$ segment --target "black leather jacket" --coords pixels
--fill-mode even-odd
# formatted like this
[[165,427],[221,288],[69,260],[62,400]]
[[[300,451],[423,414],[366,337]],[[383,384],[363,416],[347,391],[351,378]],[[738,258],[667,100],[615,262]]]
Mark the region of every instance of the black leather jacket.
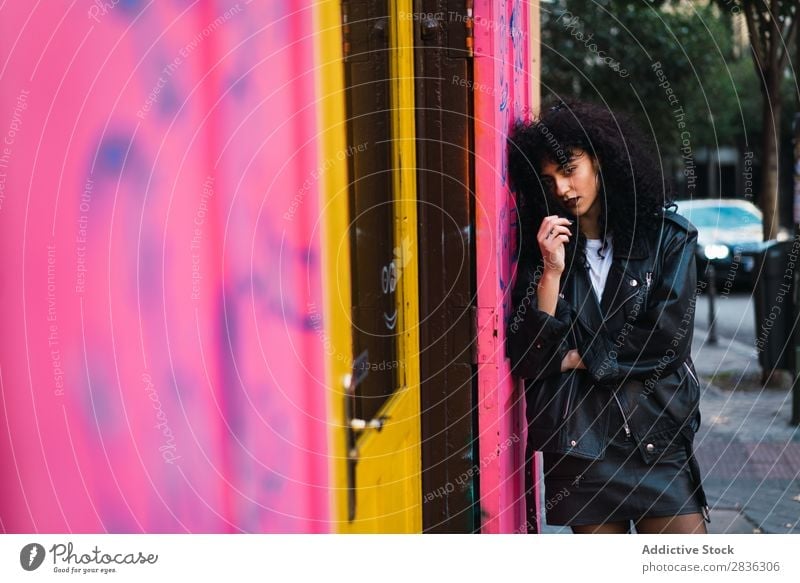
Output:
[[[514,297],[514,309],[508,324],[508,349],[513,373],[525,379],[529,441],[529,448],[602,460],[608,438],[611,407],[618,407],[626,421],[625,431],[633,438],[644,461],[651,464],[665,449],[683,445],[689,449],[694,472],[698,471],[691,453],[692,440],[700,424],[699,401],[700,388],[690,354],[694,324],[697,230],[687,219],[668,210],[659,231],[639,240],[632,250],[613,247],[614,256],[599,306],[583,261],[575,261],[575,266],[563,274],[555,317],[537,309],[535,269],[518,274]],[[577,347],[587,368],[560,372],[561,360],[567,351]]]

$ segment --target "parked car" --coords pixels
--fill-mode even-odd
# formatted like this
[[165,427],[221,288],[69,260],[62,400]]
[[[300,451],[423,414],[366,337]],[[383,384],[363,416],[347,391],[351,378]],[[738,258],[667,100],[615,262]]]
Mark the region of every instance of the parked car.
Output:
[[[763,249],[763,216],[760,210],[749,201],[738,199],[714,199],[677,200],[677,212],[690,220],[698,228],[698,279],[707,280],[706,270],[709,263],[713,265],[718,289],[722,286],[728,289],[735,284],[752,285],[755,281],[756,256]],[[784,228],[778,235],[779,240],[787,238],[789,233]]]

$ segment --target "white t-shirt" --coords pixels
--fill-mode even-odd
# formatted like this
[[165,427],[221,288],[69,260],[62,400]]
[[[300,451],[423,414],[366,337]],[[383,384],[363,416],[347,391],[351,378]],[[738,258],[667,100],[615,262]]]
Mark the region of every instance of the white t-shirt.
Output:
[[600,301],[612,261],[613,252],[611,244],[611,236],[607,235],[608,244],[602,252],[603,258],[597,253],[601,247],[602,239],[586,239],[586,256],[588,261],[590,278],[599,303]]

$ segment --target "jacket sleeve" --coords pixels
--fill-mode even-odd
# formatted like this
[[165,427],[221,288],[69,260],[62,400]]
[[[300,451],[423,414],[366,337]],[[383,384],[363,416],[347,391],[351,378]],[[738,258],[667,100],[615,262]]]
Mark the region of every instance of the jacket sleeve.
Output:
[[511,363],[511,374],[528,379],[542,379],[555,374],[560,374],[561,362],[567,351],[567,336],[572,325],[572,308],[559,294],[554,317],[538,308],[537,286],[538,279],[530,269],[518,276],[512,297],[513,309],[507,330],[507,348]]
[[628,323],[620,330],[611,335],[605,327],[595,333],[581,334],[579,351],[590,375],[598,383],[618,383],[628,378],[650,379],[654,382],[678,369],[690,354],[693,333],[696,285],[696,264],[697,230],[692,226],[687,230],[678,230],[664,244],[660,278],[651,290],[645,309],[634,323]]

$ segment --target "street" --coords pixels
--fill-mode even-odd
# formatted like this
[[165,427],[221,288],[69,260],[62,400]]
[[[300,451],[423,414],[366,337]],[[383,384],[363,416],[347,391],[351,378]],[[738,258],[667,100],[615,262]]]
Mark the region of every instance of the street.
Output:
[[[754,346],[755,338],[755,323],[751,293],[745,292],[733,292],[729,294],[717,294],[715,304],[717,331],[718,335],[727,339],[733,339],[741,343]],[[709,321],[709,304],[707,294],[698,295],[695,310],[695,321],[696,329],[707,330]]]

